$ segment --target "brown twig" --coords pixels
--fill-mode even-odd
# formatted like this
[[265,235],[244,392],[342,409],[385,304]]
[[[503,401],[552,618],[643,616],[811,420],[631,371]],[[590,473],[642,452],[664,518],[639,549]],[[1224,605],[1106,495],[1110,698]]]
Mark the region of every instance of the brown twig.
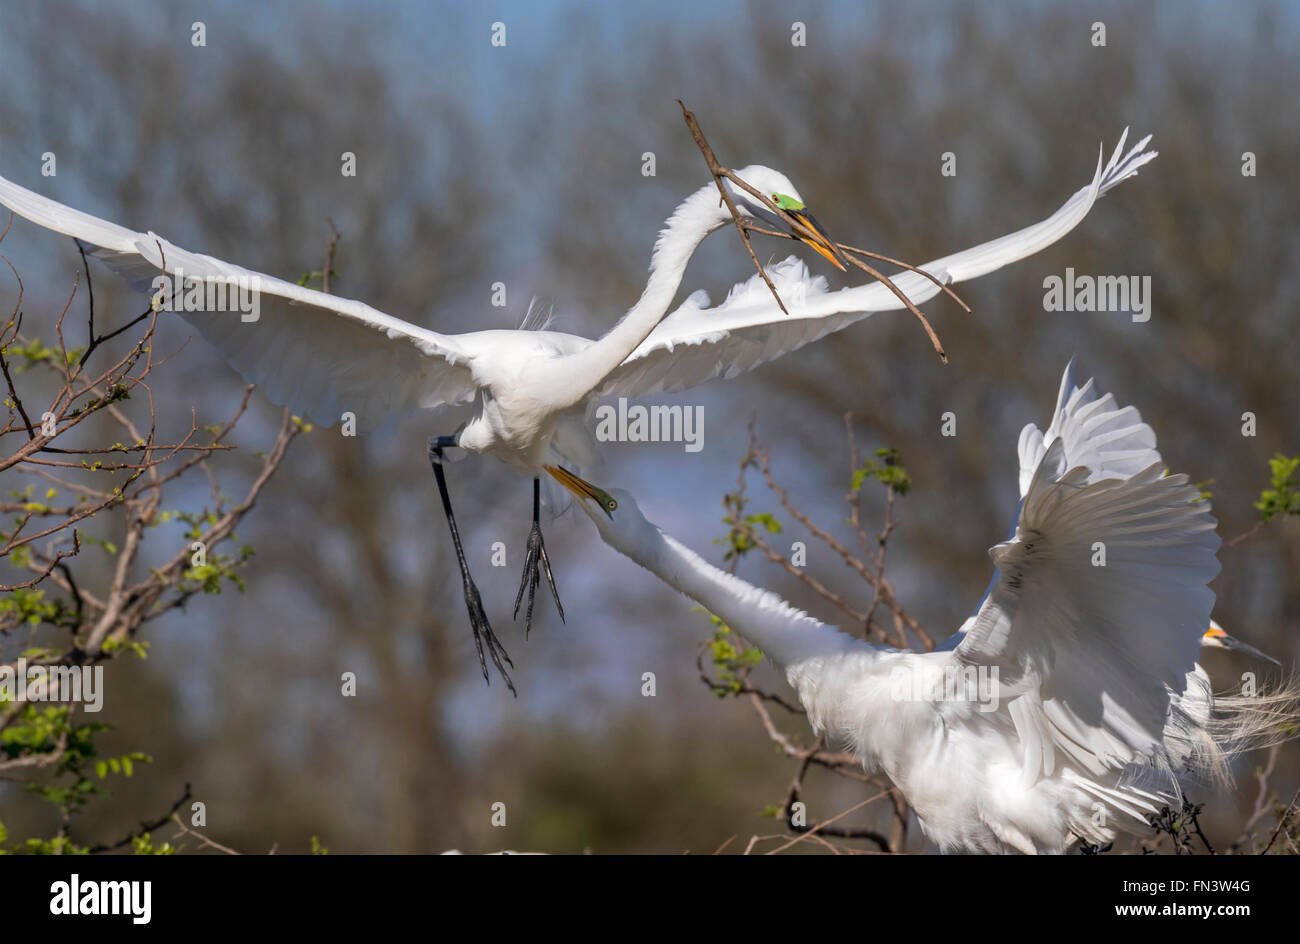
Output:
[[229,855],[242,855],[238,851],[214,841],[195,830],[185,825],[178,816],[173,815],[169,818],[179,827],[178,835],[188,835],[196,839],[201,843]]
[[1281,743],[1272,745],[1269,749],[1265,766],[1256,769],[1255,775],[1258,786],[1254,806],[1251,815],[1243,826],[1241,835],[1233,844],[1233,848],[1240,848],[1252,838],[1251,831],[1255,823],[1267,813],[1271,805],[1270,800],[1273,794],[1270,789],[1270,782],[1281,747]]
[[[933,649],[934,641],[915,618],[911,616],[897,599],[891,584],[872,570],[835,537],[812,521],[809,517],[793,505],[785,488],[778,483],[772,473],[768,454],[755,444],[751,448],[751,453],[756,457],[769,487],[777,496],[783,507],[812,534],[837,553],[841,559],[878,592],[880,602],[892,611],[917,637],[927,649]],[[865,625],[865,614],[854,609],[845,611],[851,613]],[[837,596],[828,591],[823,596],[835,603]]]
[[[889,794],[890,790],[886,789],[860,802],[829,819],[810,827],[804,832],[774,850],[770,850],[765,854],[774,855],[818,833],[834,834],[828,828],[830,824],[835,822],[876,800]],[[888,851],[888,839],[875,832],[861,830],[867,835],[861,838],[869,838],[881,845]]]
[[325,266],[322,273],[322,292],[329,295],[331,289],[331,279],[336,248],[338,242],[341,236],[334,223],[332,218],[326,218],[331,230],[331,236],[327,249]]
[[[704,157],[714,181],[759,275],[767,285],[782,312],[789,315],[764,267],[759,262],[748,237],[749,229],[759,229],[742,218],[722,180],[728,180],[761,202],[772,214],[786,223],[793,233],[820,242],[824,237],[814,231],[801,220],[781,208],[766,195],[719,162],[704,136],[695,115],[678,99],[685,121],[694,141]],[[921,323],[941,361],[946,364],[948,359],[936,332],[919,309],[893,282],[890,278],[855,256],[845,256],[846,260],[857,266],[885,285]],[[914,267],[864,250],[854,250],[860,254],[880,259],[917,271]],[[797,238],[793,235],[762,230],[781,237]],[[929,278],[944,287],[931,273],[923,273]],[[964,309],[971,311],[961,300],[957,299]],[[841,244],[833,244],[838,248],[843,248]]]
[[1223,542],[1223,547],[1234,547],[1248,539],[1260,531],[1265,523],[1262,519],[1256,521],[1250,528],[1234,537]]
[[1297,800],[1300,800],[1300,791],[1297,791],[1288,805],[1278,819],[1278,823],[1265,847],[1261,850],[1260,855],[1265,855],[1269,852],[1279,836],[1290,821],[1292,814],[1296,809]]
[[973,313],[970,307],[950,286],[948,282],[940,279],[927,270],[898,259],[868,250],[840,243],[836,243],[837,247],[846,253],[860,255],[879,260],[905,269],[925,277],[956,302],[967,313]]
[[[947,284],[926,270],[893,258],[841,243],[834,243],[848,261],[862,269],[887,287],[921,323],[943,363],[947,363],[948,359],[936,332],[916,305],[897,286],[890,278],[854,256],[854,254],[880,259],[918,274],[932,282],[953,299],[969,314],[972,310]],[[743,230],[781,238],[795,239],[795,236],[755,224],[750,219],[736,222]]]
[[942,363],[947,364],[948,358],[941,342],[936,332],[917,306],[893,283],[891,279],[858,257],[850,255],[848,260],[884,284],[903,302],[906,307],[921,323]]
[[722,182],[724,178],[729,179],[734,176],[718,162],[712,150],[705,139],[694,115],[679,98],[678,103],[682,110],[684,119],[697,146],[702,152],[721,197],[722,202],[727,206],[747,251],[759,274],[771,292],[779,308],[784,314],[788,313],[774,285],[755,254],[739,213],[730,195]]

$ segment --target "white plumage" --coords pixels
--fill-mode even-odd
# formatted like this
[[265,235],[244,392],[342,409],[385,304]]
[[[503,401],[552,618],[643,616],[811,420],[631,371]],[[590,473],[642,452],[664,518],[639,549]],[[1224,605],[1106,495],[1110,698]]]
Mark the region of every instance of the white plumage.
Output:
[[[23,217],[94,246],[92,253],[152,295],[160,272],[202,285],[236,285],[291,304],[267,307],[256,321],[244,321],[237,312],[181,311],[248,381],[259,385],[271,400],[326,426],[350,411],[361,430],[373,430],[392,414],[415,409],[437,410],[431,421],[447,435],[430,439],[429,452],[456,548],[472,627],[485,679],[484,641],[506,683],[508,658],[492,631],[460,545],[442,468],[444,445],[492,455],[536,481],[554,465],[590,467],[598,457],[587,414],[595,396],[681,390],[717,376],[731,377],[876,312],[901,308],[903,302],[878,282],[832,292],[794,256],[772,269],[790,314],[782,313],[757,276],[739,285],[714,309],[699,292],[665,318],[695,247],[710,233],[731,221],[711,182],[678,205],[655,243],[648,282],[637,304],[598,341],[550,330],[489,330],[449,336],[408,323],[364,304],[310,289],[176,246],[152,232],[135,232],[57,203],[0,178],[0,202]],[[1081,221],[1100,196],[1154,158],[1145,138],[1125,154],[1126,131],[1107,166],[1099,160],[1093,179],[1050,218],[1027,228],[926,265],[927,272],[946,282],[963,282],[1025,257],[1057,241]],[[536,520],[540,489],[535,483],[533,524],[516,609],[528,588],[527,628],[540,567],[563,614]],[[773,197],[804,204],[788,177],[755,164],[738,172],[743,180]],[[729,181],[724,183],[741,214],[789,232],[787,224]],[[932,281],[914,272],[894,280],[914,303],[923,303],[940,290]],[[825,255],[831,243],[812,226],[819,240],[798,237]]]
[[[722,304],[710,308],[707,293],[695,292],[683,305],[666,317],[604,383],[597,393],[631,396],[683,390],[717,377],[729,379],[868,317],[872,313],[902,309],[903,305],[885,285],[875,282],[828,292],[826,279],[810,275],[801,260],[792,256],[769,269],[790,314],[782,314],[757,275],[734,287]],[[1065,236],[1085,218],[1098,199],[1156,157],[1158,152],[1145,150],[1152,136],[1148,135],[1125,153],[1126,128],[1107,164],[1100,154],[1093,180],[1071,196],[1055,213],[1038,223],[974,247],[918,266],[948,285],[971,280],[1043,250]],[[891,279],[914,304],[921,305],[942,291],[931,281],[918,273],[904,272]]]
[[[489,418],[480,393],[487,389],[498,403],[520,393],[530,402],[563,404],[562,408],[541,409],[542,427],[593,395],[637,395],[686,389],[715,377],[730,378],[880,311],[904,307],[888,288],[877,281],[833,292],[794,255],[769,268],[790,314],[782,313],[757,275],[735,286],[723,303],[710,308],[707,293],[697,292],[664,318],[691,253],[705,235],[730,221],[711,183],[699,189],[673,211],[655,246],[645,296],[621,323],[617,347],[609,334],[599,341],[560,332],[495,330],[445,335],[399,319],[357,301],[326,294],[176,246],[152,232],[138,233],[52,201],[0,177],[0,202],[21,216],[98,248],[93,253],[147,292],[159,270],[183,270],[185,277],[215,282],[255,278],[263,296],[287,299],[292,305],[267,307],[259,321],[247,324],[232,314],[183,313],[247,380],[258,384],[272,401],[326,426],[337,421],[343,409],[356,413],[361,429],[373,428],[391,412],[459,406],[451,415],[475,428],[474,449],[493,452],[512,465],[526,452],[533,473],[538,432],[522,422],[539,411],[525,408],[518,420],[501,413]],[[942,281],[957,283],[981,276],[1048,247],[1077,226],[1101,196],[1136,173],[1157,154],[1146,150],[1150,135],[1125,153],[1126,129],[1108,164],[1099,159],[1093,179],[1048,218],[1024,229],[920,266]],[[737,173],[761,190],[799,196],[788,177],[756,164]],[[908,272],[894,277],[895,284],[917,305],[941,291],[923,276]],[[776,221],[747,194],[731,189],[741,214]],[[585,361],[606,361],[597,354],[625,346],[627,351],[605,371],[576,369]]]
[[1045,434],[1031,423],[1019,437],[1024,502],[1013,537],[990,552],[1000,570],[982,605],[951,640],[930,653],[877,647],[828,627],[770,594],[712,566],[644,519],[631,495],[611,489],[619,507],[611,517],[588,502],[581,503],[606,542],[695,600],[760,647],[782,667],[816,727],[850,744],[867,768],[882,771],[901,789],[930,838],[946,852],[1062,852],[1076,839],[1103,844],[1121,831],[1147,832],[1146,816],[1178,801],[1186,780],[1223,778],[1226,758],[1296,713],[1292,692],[1256,699],[1214,699],[1196,657],[1215,597],[1206,584],[1218,573],[1216,525],[1208,503],[1183,475],[1165,475],[1153,433],[1132,407],[1119,407],[1110,395],[1097,396],[1092,380],[1077,388],[1067,367],[1056,412]]

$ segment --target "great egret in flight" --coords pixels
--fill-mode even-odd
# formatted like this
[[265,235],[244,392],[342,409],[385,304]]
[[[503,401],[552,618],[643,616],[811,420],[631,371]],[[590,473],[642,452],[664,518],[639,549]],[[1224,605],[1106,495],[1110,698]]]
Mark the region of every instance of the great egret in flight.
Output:
[[[705,187],[677,207],[655,244],[649,278],[640,299],[615,327],[597,341],[546,330],[489,330],[454,336],[438,334],[392,317],[366,306],[180,249],[152,233],[140,234],[57,203],[0,178],[0,202],[34,222],[98,247],[94,254],[144,287],[157,290],[158,272],[178,273],[181,280],[242,285],[318,309],[309,323],[298,313],[250,323],[226,313],[181,311],[248,379],[263,386],[270,398],[316,420],[333,422],[342,410],[362,411],[377,398],[382,410],[368,411],[371,422],[395,408],[473,404],[455,434],[431,437],[428,452],[453,540],[476,647],[485,679],[489,678],[484,646],[512,693],[515,689],[503,663],[513,664],[490,625],[465,557],[443,472],[443,449],[453,447],[490,454],[533,479],[533,516],[515,614],[527,590],[526,632],[530,628],[535,592],[543,572],[562,618],[563,612],[539,526],[540,476],[551,463],[587,464],[593,457],[584,417],[591,396],[651,332],[667,312],[695,247],[711,232],[732,220]],[[738,173],[810,228],[816,238],[796,235],[843,270],[837,247],[821,233],[789,179],[777,171],[755,164]],[[790,233],[788,225],[728,180],[724,183],[741,214]],[[323,312],[340,315],[341,319],[322,319]],[[183,300],[183,287],[171,290]]]
[[[481,669],[488,676],[483,644],[512,692],[507,655],[491,628],[468,566],[452,512],[443,469],[443,450],[451,447],[491,454],[534,480],[534,517],[515,613],[527,588],[530,620],[532,595],[543,571],[559,605],[539,529],[540,474],[560,466],[581,469],[597,459],[588,410],[597,396],[679,391],[718,376],[730,378],[875,313],[905,307],[888,287],[878,282],[832,292],[793,255],[768,270],[789,311],[783,314],[757,275],[733,288],[724,303],[709,308],[707,294],[697,291],[665,318],[692,252],[709,233],[732,222],[711,182],[678,205],[655,242],[648,281],[639,302],[599,341],[550,330],[489,330],[446,336],[353,302],[176,247],[155,234],[132,231],[57,203],[0,178],[0,202],[35,223],[98,247],[93,254],[152,294],[159,272],[183,274],[185,282],[243,285],[253,280],[260,295],[286,299],[291,303],[250,322],[228,313],[181,311],[247,380],[260,386],[270,400],[325,426],[350,410],[362,428],[374,428],[390,413],[436,408],[434,422],[456,433],[429,439],[428,450],[453,539]],[[1108,164],[1099,159],[1094,177],[1047,220],[922,266],[934,279],[952,284],[978,277],[1046,248],[1078,225],[1099,198],[1157,156],[1145,150],[1149,135],[1126,153],[1127,128]],[[737,173],[786,208],[799,210],[804,200],[783,173],[754,164]],[[789,227],[747,193],[723,181],[741,214],[788,233]],[[908,271],[892,281],[916,305],[941,291],[931,278]],[[823,233],[818,241],[799,237],[834,262],[835,249]]]
[[1045,434],[1029,424],[1020,438],[1022,508],[1013,536],[989,552],[1001,572],[983,603],[955,636],[930,653],[875,646],[825,625],[775,596],[711,565],[647,521],[630,495],[562,477],[607,543],[691,598],[757,645],[783,669],[815,728],[849,744],[867,768],[884,772],[913,806],[925,833],[946,852],[1062,852],[1077,838],[1096,845],[1111,841],[1117,831],[1144,832],[1148,815],[1178,801],[1185,779],[1225,777],[1226,760],[1234,751],[1269,737],[1278,722],[1295,720],[1295,692],[1252,698],[1216,698],[1196,658],[1215,597],[1207,585],[1218,571],[1218,538],[1209,504],[1184,475],[1166,475],[1152,432],[1132,407],[1119,408],[1110,395],[1098,396],[1091,381],[1077,388],[1067,367],[1053,420]]

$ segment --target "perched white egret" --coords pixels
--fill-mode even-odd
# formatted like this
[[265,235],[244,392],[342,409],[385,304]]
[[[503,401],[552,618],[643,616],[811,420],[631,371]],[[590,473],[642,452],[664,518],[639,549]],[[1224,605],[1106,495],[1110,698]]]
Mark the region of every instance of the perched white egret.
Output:
[[[484,646],[513,692],[504,664],[511,662],[491,628],[468,567],[450,504],[442,465],[444,448],[491,454],[534,480],[534,513],[515,613],[527,589],[526,631],[531,622],[532,598],[542,570],[560,606],[539,526],[540,475],[562,465],[582,469],[597,458],[588,410],[596,396],[678,391],[715,377],[730,378],[874,313],[904,307],[896,295],[880,282],[833,291],[793,256],[768,270],[789,311],[783,314],[757,274],[737,287],[715,308],[700,291],[664,318],[694,249],[709,233],[732,222],[711,182],[679,204],[655,242],[647,284],[638,303],[599,341],[551,330],[488,330],[448,336],[403,321],[356,301],[333,296],[177,247],[151,232],[138,233],[60,204],[0,178],[0,202],[29,220],[97,247],[92,253],[152,294],[160,271],[200,284],[254,284],[259,295],[291,302],[250,322],[228,312],[181,311],[248,381],[258,384],[270,400],[324,425],[335,422],[346,409],[371,428],[392,413],[422,408],[438,411],[432,421],[457,432],[429,439],[428,449],[457,555],[472,629],[485,679]],[[1078,225],[1099,198],[1157,155],[1145,150],[1149,135],[1126,153],[1127,128],[1108,164],[1099,158],[1093,179],[1051,216],[1035,225],[921,266],[938,281],[953,283],[977,277],[1046,248]],[[803,200],[785,175],[758,164],[737,174],[808,225],[819,238],[798,237],[839,266],[836,249],[805,209]],[[747,193],[724,182],[740,213],[788,233],[790,228]],[[908,271],[893,281],[914,304],[926,302],[941,290],[930,278]]]
[[1063,852],[1075,839],[1101,845],[1120,831],[1144,832],[1147,816],[1179,800],[1185,780],[1225,777],[1226,757],[1295,715],[1294,693],[1252,699],[1212,697],[1208,677],[1195,661],[1215,597],[1206,584],[1218,573],[1218,539],[1209,503],[1184,475],[1166,475],[1152,432],[1135,410],[1096,394],[1092,381],[1077,388],[1067,368],[1054,418],[1045,434],[1029,424],[1020,439],[1022,509],[1013,536],[989,551],[1001,572],[983,603],[956,635],[931,653],[875,646],[825,625],[773,595],[711,565],[647,521],[629,494],[561,477],[610,545],[708,609],[781,665],[815,728],[849,744],[867,768],[884,772],[913,806],[925,833],[947,852]]

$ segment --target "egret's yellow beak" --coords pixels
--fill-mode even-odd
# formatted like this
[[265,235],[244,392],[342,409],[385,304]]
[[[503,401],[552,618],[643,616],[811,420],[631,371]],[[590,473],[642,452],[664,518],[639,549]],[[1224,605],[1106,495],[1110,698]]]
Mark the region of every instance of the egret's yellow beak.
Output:
[[613,516],[612,512],[618,508],[617,501],[608,494],[596,486],[580,478],[562,467],[546,465],[545,470],[562,485],[580,499],[589,499],[595,502],[612,520]]
[[826,233],[825,229],[821,225],[806,209],[786,210],[818,237],[813,239],[801,233],[795,232],[793,236],[811,247],[842,271],[847,271],[846,261],[843,255]]

